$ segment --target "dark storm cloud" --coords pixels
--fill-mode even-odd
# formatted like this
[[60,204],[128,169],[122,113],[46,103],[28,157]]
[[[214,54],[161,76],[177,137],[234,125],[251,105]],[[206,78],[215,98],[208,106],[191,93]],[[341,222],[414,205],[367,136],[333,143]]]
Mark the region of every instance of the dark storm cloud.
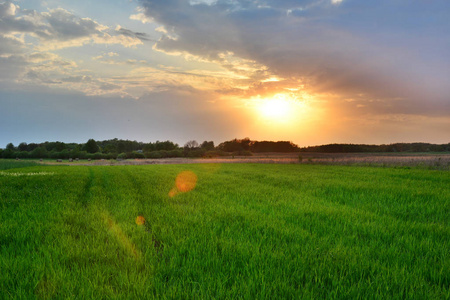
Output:
[[211,60],[217,60],[220,54],[229,51],[241,58],[255,61],[269,68],[272,73],[284,78],[297,78],[311,91],[318,93],[337,93],[346,97],[362,94],[367,95],[365,100],[403,98],[410,110],[418,111],[425,109],[448,114],[447,96],[450,91],[450,21],[450,2],[444,0],[428,2],[424,1],[394,2],[386,0],[376,1],[344,1],[334,4],[330,1],[262,1],[231,1],[221,0],[208,4],[193,4],[188,0],[140,0],[146,14],[165,27],[168,32],[156,43],[156,48],[168,52],[186,52]]

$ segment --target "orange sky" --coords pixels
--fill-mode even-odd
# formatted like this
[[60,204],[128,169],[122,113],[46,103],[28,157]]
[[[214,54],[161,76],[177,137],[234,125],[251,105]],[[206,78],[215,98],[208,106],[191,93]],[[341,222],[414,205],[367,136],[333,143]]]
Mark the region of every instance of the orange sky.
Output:
[[54,1],[27,0],[17,1],[0,1],[0,104],[1,148],[8,143],[55,141],[84,142],[91,138],[98,140],[118,138],[142,141],[171,140],[182,145],[189,140],[212,140],[218,143],[229,139],[249,137],[254,140],[288,140],[303,146],[331,143],[359,143],[378,144],[400,142],[415,142],[448,143],[450,123],[450,46],[448,13],[450,4],[444,0],[403,4],[390,1],[308,0],[303,1],[281,0],[234,1],[212,0]]

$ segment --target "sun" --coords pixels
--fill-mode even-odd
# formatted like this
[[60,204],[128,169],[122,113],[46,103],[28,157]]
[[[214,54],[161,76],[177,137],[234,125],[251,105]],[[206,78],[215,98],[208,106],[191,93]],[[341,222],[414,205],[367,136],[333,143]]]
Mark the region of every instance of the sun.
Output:
[[260,110],[263,116],[268,118],[273,119],[281,118],[287,115],[289,111],[289,104],[285,101],[277,99],[269,99],[264,101],[265,102],[261,104]]
[[270,98],[260,99],[260,102],[257,107],[260,116],[267,120],[272,121],[277,121],[281,122],[291,118],[293,110],[295,105],[291,99],[287,96],[283,94],[277,94]]

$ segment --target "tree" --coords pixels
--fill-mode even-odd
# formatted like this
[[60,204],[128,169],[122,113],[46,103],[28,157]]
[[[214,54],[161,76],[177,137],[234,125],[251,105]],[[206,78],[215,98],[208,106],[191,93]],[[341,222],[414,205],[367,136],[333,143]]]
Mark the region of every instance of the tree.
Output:
[[85,145],[85,150],[89,153],[95,153],[99,151],[99,147],[94,139],[89,139],[87,143]]
[[234,140],[228,141],[222,143],[218,146],[220,150],[227,152],[236,152],[244,150],[243,146],[242,148],[241,140],[235,139]]
[[110,144],[106,145],[103,149],[103,153],[117,153],[117,148],[116,146],[112,144]]
[[23,143],[20,143],[18,147],[19,151],[28,151],[28,146],[26,142],[21,142]]
[[117,147],[117,152],[120,153],[124,153],[126,149],[126,146],[124,142],[123,141],[119,141],[121,142],[118,142]]
[[27,145],[27,151],[32,151],[37,148],[39,147],[39,145],[35,143],[31,143]]
[[8,143],[6,147],[7,150],[15,151],[15,145],[14,147],[13,143]]
[[66,149],[67,148],[65,143],[64,142],[60,142],[59,141],[55,142],[55,150],[58,152],[60,152]]
[[5,158],[13,158],[13,157],[15,153],[14,151],[8,148],[2,151],[2,157]]
[[189,150],[194,149],[199,147],[199,146],[198,142],[194,140],[191,140],[187,142],[184,146],[184,148]]
[[30,157],[35,158],[46,158],[48,156],[47,149],[46,151],[45,147],[37,147],[30,153]]
[[206,151],[214,150],[215,146],[214,147],[214,142],[212,141],[204,141],[201,145],[200,147],[203,149],[208,150]]

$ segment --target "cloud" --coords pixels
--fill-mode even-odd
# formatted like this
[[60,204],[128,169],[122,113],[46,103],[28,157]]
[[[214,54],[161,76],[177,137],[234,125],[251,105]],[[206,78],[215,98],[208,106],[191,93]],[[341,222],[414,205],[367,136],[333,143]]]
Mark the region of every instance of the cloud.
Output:
[[28,61],[34,63],[41,63],[47,61],[54,61],[60,58],[59,57],[59,56],[53,53],[47,52],[34,52],[28,56]]
[[10,16],[14,16],[16,13],[17,6],[10,2],[3,2],[5,3],[0,3],[0,17]]
[[127,47],[131,47],[143,44],[143,41],[150,41],[150,39],[145,33],[135,32],[119,26],[117,30],[101,24],[90,18],[82,18],[62,8],[52,9],[46,12],[38,12],[34,10],[22,10],[10,1],[0,3],[0,34],[26,34],[37,38],[39,42],[35,49],[44,50],[52,50],[70,47],[78,47],[89,43],[106,44],[119,44]]
[[[120,45],[124,47],[135,47],[151,40],[147,34],[130,30],[119,25],[112,29],[90,18],[81,17],[63,8],[51,9],[44,12],[23,9],[11,1],[0,2],[0,67],[2,71],[0,75],[0,83],[2,87],[26,89],[39,86],[80,91],[89,95],[101,95],[108,94],[127,95],[122,85],[115,83],[114,79],[94,74],[99,72],[80,67],[73,59],[63,58],[52,51],[71,47],[79,47],[89,44]],[[115,64],[118,53],[112,51],[96,57],[97,61],[106,62],[106,58]],[[135,66],[142,63],[131,59],[123,62],[123,65]]]
[[150,38],[148,34],[139,32],[135,32],[128,29],[122,28],[119,24],[116,28],[116,30],[119,34],[132,38],[136,38],[143,41],[154,41],[154,40]]
[[23,56],[19,55],[9,55],[7,56],[0,56],[0,65],[1,69],[0,76],[0,82],[4,81],[9,83],[14,81],[26,71],[27,63]]
[[0,55],[4,57],[7,55],[22,53],[24,52],[24,48],[25,46],[23,41],[13,36],[1,35],[0,36]]
[[[139,0],[146,16],[162,26],[167,33],[162,32],[162,36],[155,45],[155,49],[172,54],[191,55],[210,62],[216,62],[231,71],[240,73],[230,62],[230,58],[252,63],[254,71],[244,72],[255,85],[275,75],[281,78],[289,78],[304,90],[317,95],[335,94],[343,98],[364,93],[366,102],[381,98],[399,108],[405,107],[390,99],[399,98],[417,110],[433,107],[430,103],[442,104],[443,96],[449,93],[450,80],[449,67],[450,40],[446,31],[450,30],[450,25],[442,12],[450,7],[445,1],[438,1],[434,4],[419,3],[415,6],[387,1],[366,1],[359,5],[350,2],[322,0],[310,1],[237,0],[233,1],[219,0],[212,2],[180,0]],[[223,53],[231,53],[226,60]]]
[[145,15],[144,10],[142,7],[138,7],[137,9],[138,13],[136,14],[131,15],[130,18],[132,20],[136,20],[141,22],[145,24],[148,23],[152,23],[155,21],[152,19]]
[[91,82],[92,80],[93,79],[89,76],[81,75],[77,75],[79,76],[72,76],[66,77],[61,79],[62,82],[76,83],[87,82]]
[[45,39],[54,39],[62,41],[74,39],[94,35],[101,35],[101,31],[105,28],[91,19],[87,18],[80,18],[61,8],[51,10],[48,12],[42,13],[42,17],[49,23],[45,30],[36,32],[36,35]]

